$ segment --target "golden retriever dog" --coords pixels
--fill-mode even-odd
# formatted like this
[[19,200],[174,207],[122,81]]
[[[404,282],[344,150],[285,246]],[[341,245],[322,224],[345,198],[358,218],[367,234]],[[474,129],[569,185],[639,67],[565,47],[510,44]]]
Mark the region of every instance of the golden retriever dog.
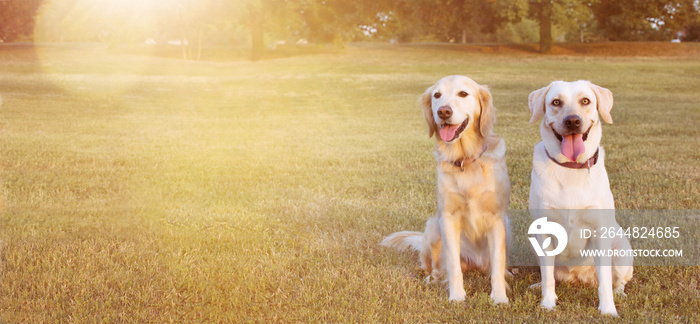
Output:
[[[542,141],[535,145],[534,150],[529,201],[529,209],[534,220],[546,216],[546,221],[557,223],[568,233],[568,242],[559,255],[538,255],[541,273],[541,283],[533,286],[541,286],[543,299],[540,306],[551,311],[556,305],[555,280],[598,285],[600,313],[618,316],[613,299],[614,292],[624,294],[624,285],[633,277],[632,256],[582,258],[581,249],[612,250],[630,250],[631,246],[626,236],[618,236],[611,239],[602,237],[602,227],[620,229],[614,214],[615,205],[604,163],[605,153],[601,146],[602,128],[599,114],[606,123],[612,123],[611,111],[613,104],[612,92],[588,81],[563,82],[556,81],[543,88],[532,92],[529,96],[529,108],[532,114],[530,124],[542,118],[540,130]],[[537,235],[537,241],[546,247],[547,235]],[[590,230],[594,234],[587,237],[580,235],[582,229]]]
[[409,248],[419,251],[422,268],[432,276],[439,277],[446,273],[450,301],[464,301],[466,294],[463,284],[463,271],[472,268],[490,272],[492,290],[490,296],[495,303],[508,303],[506,292],[507,285],[505,280],[507,243],[510,239],[509,222],[506,214],[510,197],[510,187],[505,158],[505,141],[492,132],[495,116],[495,111],[489,89],[464,76],[446,76],[426,90],[419,101],[431,137],[437,133],[434,154],[437,160],[437,210],[435,216],[428,220],[424,232],[397,232],[385,238],[381,245],[403,249]]

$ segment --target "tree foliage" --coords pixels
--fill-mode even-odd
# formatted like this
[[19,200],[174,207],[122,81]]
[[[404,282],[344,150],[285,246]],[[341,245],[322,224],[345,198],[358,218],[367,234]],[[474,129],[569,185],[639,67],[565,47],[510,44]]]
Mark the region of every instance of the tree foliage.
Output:
[[268,45],[274,42],[295,42],[301,39],[316,43],[330,43],[341,45],[348,41],[365,40],[480,42],[539,41],[542,53],[549,52],[554,41],[585,41],[589,39],[634,41],[641,40],[670,40],[683,31],[684,39],[694,38],[700,25],[698,0],[509,0],[221,0],[0,0],[0,39],[4,41],[27,40],[52,41],[141,42],[151,38],[160,43],[175,39],[181,41],[183,58],[200,58],[203,45],[226,44],[245,41],[250,45],[252,59],[260,58]]
[[602,32],[608,40],[619,41],[664,40],[674,38],[676,33],[682,31],[685,27],[690,25],[697,19],[698,13],[697,2],[693,0],[649,0],[645,1],[623,0],[600,0],[600,2],[592,7],[595,18]]
[[140,42],[150,35],[155,33],[154,9],[149,2],[135,2],[127,3],[117,0],[105,0],[101,1],[87,0],[45,0],[36,14],[33,37],[35,41],[48,41],[52,42],[61,41],[90,42]]
[[551,51],[553,41],[552,30],[554,25],[561,26],[568,30],[578,30],[586,25],[590,20],[592,16],[591,8],[598,0],[581,1],[571,0],[528,0],[529,6],[528,15],[539,23],[539,31],[540,53],[547,53]]
[[428,34],[440,41],[457,41],[464,43],[484,40],[484,35],[492,35],[505,24],[519,19],[522,8],[517,1],[473,0],[399,0],[388,11],[383,13],[385,18],[381,27],[387,27],[397,32],[400,39],[406,40],[411,38]]
[[41,3],[41,0],[16,0],[12,1],[0,1],[0,41],[6,42],[10,41],[31,39],[34,26],[34,17]]
[[339,44],[349,40],[355,39],[361,31],[358,26],[365,24],[371,24],[373,19],[370,14],[365,11],[362,4],[356,1],[340,0],[308,0],[299,2],[299,12],[305,25],[301,32],[310,42],[333,43]]

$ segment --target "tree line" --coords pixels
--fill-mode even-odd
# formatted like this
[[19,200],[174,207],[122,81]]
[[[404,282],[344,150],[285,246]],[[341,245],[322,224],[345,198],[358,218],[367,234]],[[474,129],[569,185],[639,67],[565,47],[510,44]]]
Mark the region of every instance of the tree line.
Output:
[[677,38],[687,41],[697,41],[700,37],[700,0],[396,0],[117,0],[0,0],[0,40],[4,42],[21,41],[50,42],[95,42],[138,43],[147,40],[157,44],[179,39],[185,59],[200,57],[203,45],[236,45],[250,47],[253,59],[259,59],[267,47],[281,42],[292,43],[300,42],[342,44],[352,41],[383,41],[402,42],[425,41],[467,43],[497,42],[502,43],[539,42],[541,53],[550,52],[553,41],[667,41]]

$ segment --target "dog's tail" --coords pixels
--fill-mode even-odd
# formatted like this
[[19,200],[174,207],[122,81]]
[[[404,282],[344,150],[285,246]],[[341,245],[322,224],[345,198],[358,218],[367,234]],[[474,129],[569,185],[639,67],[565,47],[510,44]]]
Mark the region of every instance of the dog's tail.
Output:
[[403,231],[401,232],[397,232],[390,235],[383,239],[380,245],[387,247],[394,248],[400,250],[404,250],[411,249],[419,252],[423,251],[425,244],[425,238],[424,233],[420,232],[408,231]]

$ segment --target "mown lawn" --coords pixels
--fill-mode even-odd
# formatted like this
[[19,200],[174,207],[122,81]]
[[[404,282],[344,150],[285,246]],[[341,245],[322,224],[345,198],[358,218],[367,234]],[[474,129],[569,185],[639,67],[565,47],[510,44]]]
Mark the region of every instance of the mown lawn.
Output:
[[[700,110],[700,45],[676,43],[692,55],[627,56],[623,57],[483,53],[441,46],[348,46],[345,50],[252,62],[192,62],[113,51],[99,46],[0,47],[0,165],[2,194],[0,224],[0,321],[9,323],[106,322],[472,322],[614,321],[598,314],[597,288],[562,284],[557,287],[559,302],[555,313],[539,309],[540,293],[526,288],[539,280],[539,269],[525,266],[510,282],[509,306],[490,305],[488,276],[477,272],[466,273],[467,302],[460,304],[449,303],[443,286],[424,285],[416,256],[379,247],[381,237],[398,230],[420,230],[435,208],[435,165],[427,129],[416,104],[417,96],[442,76],[461,73],[490,86],[498,110],[496,132],[505,137],[512,190],[511,209],[526,209],[533,145],[539,141],[538,125],[528,125],[527,94],[555,80],[587,79],[614,92],[613,125],[605,125],[603,143],[608,153],[606,163],[618,209],[700,209],[700,153],[698,149]],[[636,267],[634,279],[627,285],[627,298],[615,300],[622,322],[700,322],[700,267]]]

